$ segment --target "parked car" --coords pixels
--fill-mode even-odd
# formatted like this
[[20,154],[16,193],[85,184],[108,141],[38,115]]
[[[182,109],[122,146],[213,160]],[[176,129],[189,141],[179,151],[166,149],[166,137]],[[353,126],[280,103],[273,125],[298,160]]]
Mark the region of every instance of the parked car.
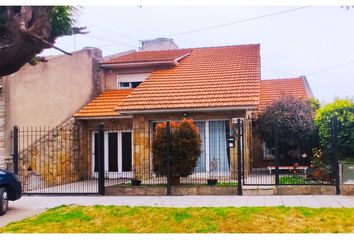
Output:
[[8,208],[8,202],[9,200],[14,201],[20,198],[22,194],[21,185],[20,181],[17,175],[7,171],[3,170],[0,169],[0,216],[5,214],[7,212]]

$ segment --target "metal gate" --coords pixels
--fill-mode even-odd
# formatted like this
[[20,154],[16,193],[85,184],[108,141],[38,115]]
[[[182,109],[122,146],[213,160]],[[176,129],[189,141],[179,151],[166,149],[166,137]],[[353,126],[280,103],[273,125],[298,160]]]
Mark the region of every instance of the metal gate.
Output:
[[[98,178],[92,178],[91,167],[91,162],[83,160],[80,143],[80,128],[73,123],[64,125],[59,127],[20,127],[15,126],[13,129],[13,149],[14,171],[19,177],[21,181],[24,194],[33,195],[38,195],[42,194],[49,195],[77,195],[104,194],[104,186],[102,189],[102,178],[101,174]],[[103,154],[102,148],[100,148],[98,154]]]

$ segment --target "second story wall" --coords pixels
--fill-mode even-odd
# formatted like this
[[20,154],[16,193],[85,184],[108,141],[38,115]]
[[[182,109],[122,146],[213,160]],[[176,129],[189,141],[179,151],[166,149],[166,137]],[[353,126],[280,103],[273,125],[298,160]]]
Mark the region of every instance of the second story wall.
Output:
[[138,82],[143,81],[150,75],[153,70],[154,69],[148,68],[144,68],[142,69],[119,70],[105,70],[104,77],[105,86],[104,87],[105,90],[117,89],[118,87],[118,81],[121,82]]
[[98,58],[101,57],[101,50],[94,48],[90,48],[75,52],[71,56],[63,55],[49,58],[47,63],[40,62],[36,66],[26,65],[19,71],[11,75],[6,77],[5,84],[6,106],[6,124],[7,154],[10,154],[11,138],[11,132],[14,125],[21,127],[26,126],[57,126],[63,123],[100,93],[101,87]]

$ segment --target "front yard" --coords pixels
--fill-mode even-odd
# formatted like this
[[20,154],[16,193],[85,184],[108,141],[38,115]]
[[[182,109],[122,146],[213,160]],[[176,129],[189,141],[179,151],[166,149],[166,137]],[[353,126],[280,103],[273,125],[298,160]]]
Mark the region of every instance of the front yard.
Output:
[[88,207],[72,205],[53,208],[40,215],[10,224],[0,229],[0,233],[338,233],[354,233],[354,208],[322,208],[318,209],[299,207],[243,207],[239,208],[231,207],[222,207],[177,208],[143,207],[96,206]]

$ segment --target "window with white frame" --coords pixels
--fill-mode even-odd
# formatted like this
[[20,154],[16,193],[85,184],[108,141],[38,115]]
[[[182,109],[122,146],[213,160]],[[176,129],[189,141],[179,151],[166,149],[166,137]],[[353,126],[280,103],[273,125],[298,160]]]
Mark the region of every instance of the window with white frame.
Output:
[[132,73],[130,74],[118,74],[117,77],[117,89],[122,89],[135,88],[139,86],[149,75],[151,73]]
[[139,86],[142,82],[138,81],[136,82],[119,82],[118,88],[121,89],[131,88],[135,88]]

